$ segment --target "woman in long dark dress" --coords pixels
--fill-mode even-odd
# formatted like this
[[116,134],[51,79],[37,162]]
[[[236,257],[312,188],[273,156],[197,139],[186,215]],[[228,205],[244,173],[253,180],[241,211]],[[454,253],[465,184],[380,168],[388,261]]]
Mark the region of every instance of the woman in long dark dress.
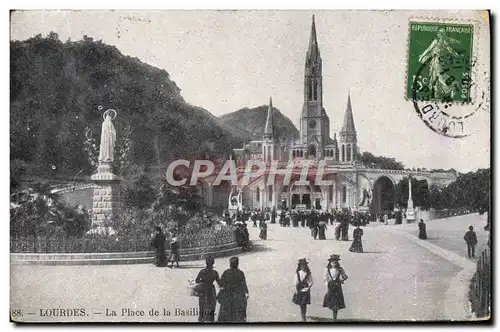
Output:
[[153,239],[150,246],[155,249],[156,253],[155,260],[155,265],[158,267],[165,267],[167,264],[167,257],[165,252],[166,250],[166,238],[160,227],[155,228],[156,232],[155,236]]
[[320,221],[318,225],[318,236],[319,240],[325,240],[326,238],[326,234],[327,226],[325,221]]
[[267,239],[267,225],[265,221],[261,223],[260,231],[259,236],[260,239],[265,240]]
[[215,280],[220,287],[220,279],[218,273],[213,268],[215,261],[213,257],[210,256],[206,258],[206,267],[200,271],[195,281],[195,282],[203,285],[202,290],[199,294],[199,315],[198,322],[214,322],[215,313],[216,305],[216,292],[214,284]]
[[218,318],[218,322],[246,322],[247,314],[246,316],[247,302],[249,294],[244,273],[238,269],[239,263],[238,257],[232,257],[230,260],[230,268],[225,271],[222,275],[220,285],[221,289],[217,297],[220,304],[220,308]]
[[358,226],[354,229],[353,234],[353,241],[349,251],[354,252],[359,252],[359,253],[363,252],[363,249],[361,237],[363,236],[363,230],[361,229],[359,224],[356,225]]
[[339,261],[341,256],[334,254],[329,258],[325,273],[324,281],[327,286],[327,292],[324,297],[323,303],[323,307],[326,307],[332,310],[333,314],[333,320],[335,321],[337,318],[338,310],[346,308],[341,284],[348,279],[348,277],[344,270],[340,265]]
[[427,239],[426,226],[426,225],[423,220],[424,219],[420,219],[420,222],[418,223],[419,231],[419,239]]
[[301,315],[302,321],[306,321],[307,304],[311,304],[311,300],[310,290],[313,284],[313,280],[312,275],[308,266],[307,260],[303,258],[298,260],[298,265],[294,279],[294,283],[296,288],[293,299],[295,304],[299,305],[301,310]]

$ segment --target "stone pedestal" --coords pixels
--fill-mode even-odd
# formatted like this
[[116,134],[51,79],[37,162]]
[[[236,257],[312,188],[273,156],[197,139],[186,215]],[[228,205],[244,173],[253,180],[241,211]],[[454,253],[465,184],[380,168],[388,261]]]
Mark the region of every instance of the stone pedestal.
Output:
[[406,217],[407,223],[410,223],[415,221],[416,217],[412,199],[409,199],[408,201],[406,213]]
[[120,199],[120,190],[121,178],[111,172],[110,164],[100,164],[98,170],[99,171],[90,178],[95,183],[93,198],[92,225],[93,228],[98,227],[108,227],[111,221],[113,216],[119,212],[121,206]]
[[368,206],[359,206],[357,209],[358,212],[364,213],[368,213],[370,211],[370,207]]

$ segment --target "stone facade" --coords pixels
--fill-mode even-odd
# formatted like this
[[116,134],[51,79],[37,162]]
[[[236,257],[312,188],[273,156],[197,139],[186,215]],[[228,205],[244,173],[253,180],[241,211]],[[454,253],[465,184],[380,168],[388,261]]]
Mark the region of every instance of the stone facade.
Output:
[[92,215],[93,225],[107,227],[106,222],[111,220],[112,216],[118,212],[120,208],[120,181],[95,181],[95,184],[93,196],[93,204]]
[[98,169],[98,173],[94,174],[91,178],[95,185],[93,194],[92,219],[92,226],[101,227],[107,227],[113,216],[117,214],[121,207],[120,198],[120,193],[121,179],[112,173],[111,168],[109,164],[101,163]]

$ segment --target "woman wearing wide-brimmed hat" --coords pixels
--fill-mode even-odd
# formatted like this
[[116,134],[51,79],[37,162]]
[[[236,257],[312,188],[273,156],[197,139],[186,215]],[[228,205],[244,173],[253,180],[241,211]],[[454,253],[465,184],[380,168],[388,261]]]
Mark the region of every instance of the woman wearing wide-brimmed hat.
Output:
[[327,292],[324,298],[323,307],[327,307],[333,311],[333,320],[335,321],[337,318],[338,310],[346,308],[343,295],[342,288],[342,283],[349,278],[348,277],[344,270],[340,265],[340,255],[334,254],[329,257],[324,279],[327,286]]
[[311,299],[310,290],[313,284],[313,280],[311,272],[308,266],[308,261],[304,258],[299,259],[297,268],[296,273],[294,278],[294,282],[296,290],[293,296],[293,302],[300,306],[301,311],[301,315],[302,321],[306,321],[306,317],[307,305],[311,304],[310,297]]

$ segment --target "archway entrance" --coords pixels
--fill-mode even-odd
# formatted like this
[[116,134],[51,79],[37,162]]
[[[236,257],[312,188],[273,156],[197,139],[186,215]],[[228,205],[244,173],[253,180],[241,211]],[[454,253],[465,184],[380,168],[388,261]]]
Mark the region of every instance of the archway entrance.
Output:
[[393,211],[394,207],[395,197],[395,188],[393,183],[387,176],[382,176],[375,181],[373,189],[372,210],[375,214],[382,212]]
[[291,204],[291,209],[295,209],[296,207],[296,205],[301,204],[301,198],[299,194],[294,194],[292,195]]
[[316,157],[316,146],[314,144],[310,144],[312,145],[309,145],[308,150],[308,156],[315,157]]
[[296,209],[298,205],[304,205],[304,209],[311,209],[313,203],[313,196],[309,185],[292,185],[290,190],[291,200],[291,209]]
[[303,203],[306,207],[306,209],[311,209],[311,198],[310,194],[303,194],[302,197],[302,205]]

